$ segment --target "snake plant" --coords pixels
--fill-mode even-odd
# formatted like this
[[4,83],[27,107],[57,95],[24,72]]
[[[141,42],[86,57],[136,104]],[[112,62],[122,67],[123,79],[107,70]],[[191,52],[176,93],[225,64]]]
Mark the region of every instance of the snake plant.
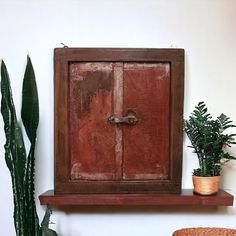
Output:
[[47,207],[45,215],[41,225],[39,223],[39,219],[36,210],[36,206],[34,196],[35,189],[34,184],[35,160],[35,150],[37,131],[39,120],[39,109],[38,96],[34,70],[29,56],[28,55],[26,68],[23,81],[21,118],[28,138],[30,142],[30,148],[28,154],[26,150],[21,127],[18,122],[11,90],[9,74],[3,60],[1,64],[1,92],[2,96],[1,105],[1,111],[4,123],[4,129],[6,138],[6,142],[4,146],[5,150],[5,160],[11,176],[14,202],[14,223],[17,236],[57,236],[56,232],[48,228],[49,224],[49,220],[51,213],[50,209]]

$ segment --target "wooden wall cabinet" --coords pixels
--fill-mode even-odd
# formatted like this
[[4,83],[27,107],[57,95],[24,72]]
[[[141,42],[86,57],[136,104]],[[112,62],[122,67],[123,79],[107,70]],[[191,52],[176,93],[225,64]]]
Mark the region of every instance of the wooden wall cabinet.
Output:
[[183,109],[184,71],[184,49],[121,49],[99,48],[59,48],[54,51],[55,75],[55,125],[54,129],[55,137],[55,194],[87,193],[180,193],[181,189],[182,163]]

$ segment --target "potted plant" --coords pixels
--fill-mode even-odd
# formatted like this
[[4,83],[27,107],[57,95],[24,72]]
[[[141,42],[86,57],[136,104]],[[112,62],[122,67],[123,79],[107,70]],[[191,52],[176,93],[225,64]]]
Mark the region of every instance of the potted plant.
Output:
[[189,138],[191,143],[191,147],[197,155],[199,163],[199,168],[193,170],[193,178],[194,192],[204,195],[208,195],[215,194],[218,190],[218,186],[220,178],[221,171],[224,164],[231,160],[236,160],[236,158],[227,152],[228,147],[231,147],[231,144],[235,144],[234,138],[236,134],[229,134],[225,131],[231,128],[236,127],[230,119],[230,118],[223,114],[222,114],[215,119],[208,113],[207,108],[204,102],[199,102],[191,114],[188,120],[184,120],[184,130]]

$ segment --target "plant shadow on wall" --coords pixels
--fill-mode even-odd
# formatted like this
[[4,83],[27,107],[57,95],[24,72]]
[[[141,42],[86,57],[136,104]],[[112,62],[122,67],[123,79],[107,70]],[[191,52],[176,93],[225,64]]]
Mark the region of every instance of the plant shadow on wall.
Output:
[[[199,163],[199,168],[193,170],[193,175],[194,191],[199,194],[208,195],[216,193],[218,191],[219,177],[221,173],[222,168],[225,164],[231,160],[236,160],[236,158],[229,153],[228,151],[232,144],[236,143],[234,140],[236,134],[228,134],[225,132],[229,129],[236,127],[230,119],[224,114],[222,114],[215,119],[209,114],[205,103],[200,101],[189,117],[189,119],[184,121],[184,129],[191,143],[191,147],[197,155]],[[209,184],[211,181],[215,181],[211,187]],[[200,187],[196,186],[197,182],[200,182]]]
[[34,196],[35,187],[34,186],[35,158],[35,148],[38,124],[39,122],[39,109],[37,88],[35,78],[34,70],[29,56],[27,59],[27,64],[23,81],[21,118],[27,135],[30,142],[30,149],[27,155],[21,128],[18,123],[10,85],[10,81],[7,69],[4,62],[1,63],[1,92],[2,96],[1,105],[1,111],[4,122],[4,129],[6,138],[5,149],[5,160],[11,176],[14,202],[14,220],[16,235],[19,236],[57,236],[57,233],[49,228],[49,219],[52,211],[47,207],[41,226],[39,223]]

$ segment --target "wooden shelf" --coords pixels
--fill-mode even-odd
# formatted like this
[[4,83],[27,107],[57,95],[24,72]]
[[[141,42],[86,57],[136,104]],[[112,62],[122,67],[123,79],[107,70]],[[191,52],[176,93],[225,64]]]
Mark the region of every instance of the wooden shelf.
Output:
[[61,206],[78,205],[89,205],[93,206],[97,205],[124,206],[159,205],[193,205],[198,206],[202,205],[207,206],[232,206],[234,197],[230,194],[223,190],[219,190],[219,191],[216,195],[208,196],[203,196],[194,194],[192,189],[183,189],[181,194],[54,194],[53,190],[48,191],[39,196],[40,204],[43,205]]

